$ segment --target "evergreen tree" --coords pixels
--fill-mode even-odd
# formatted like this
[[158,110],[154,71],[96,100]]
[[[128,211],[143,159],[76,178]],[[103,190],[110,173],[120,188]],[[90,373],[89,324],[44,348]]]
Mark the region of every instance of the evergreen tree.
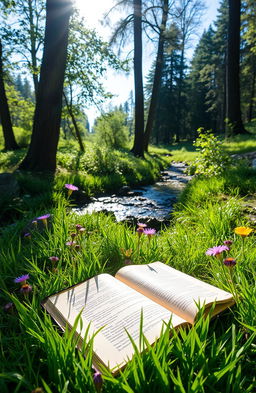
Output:
[[242,119],[240,101],[240,78],[239,76],[240,72],[239,68],[240,58],[240,22],[241,0],[229,0],[229,11],[228,34],[228,39],[226,79],[227,82],[226,87],[226,118],[229,125],[228,128],[228,133],[235,135],[248,133],[244,127]]
[[256,107],[255,103],[256,99],[256,2],[251,0],[247,0],[243,2],[242,23],[241,52],[241,102],[242,112],[246,120],[250,122],[256,115]]
[[214,32],[211,25],[208,30],[204,32],[195,50],[191,64],[191,70],[188,78],[189,90],[189,98],[190,124],[193,131],[200,127],[203,127],[207,129],[216,129],[217,107],[217,101],[218,89],[216,85],[216,68],[213,60],[215,55],[214,38]]

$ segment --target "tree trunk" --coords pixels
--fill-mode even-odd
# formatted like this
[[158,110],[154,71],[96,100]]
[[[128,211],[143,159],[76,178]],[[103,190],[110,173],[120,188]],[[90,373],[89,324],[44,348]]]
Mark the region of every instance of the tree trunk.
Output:
[[71,118],[75,131],[78,142],[79,142],[80,149],[83,153],[85,151],[83,143],[80,132],[79,128],[72,110],[72,105],[69,104],[65,93],[63,91],[63,94],[68,111],[69,114]]
[[56,168],[56,160],[57,146],[59,138],[61,115],[63,86],[66,63],[68,38],[69,22],[72,10],[72,0],[47,0],[46,7],[46,25],[44,49],[38,89],[32,136],[28,152],[24,160],[20,165],[20,169],[49,172],[54,172]]
[[11,119],[9,109],[6,93],[4,83],[3,69],[2,52],[2,44],[0,40],[0,104],[0,115],[2,126],[4,138],[5,150],[15,150],[20,148],[16,142],[15,137],[13,131]]
[[226,98],[226,119],[228,123],[228,127],[229,131],[232,135],[242,134],[246,134],[248,133],[245,129],[243,124],[241,115],[240,98],[240,83],[239,72],[240,50],[240,18],[241,0],[229,0],[229,12],[228,35],[227,65],[226,80],[227,87],[226,90],[227,95]]
[[143,88],[142,65],[142,4],[141,0],[133,0],[134,8],[134,75],[135,97],[135,128],[134,143],[132,151],[135,156],[144,157],[144,97]]
[[148,149],[149,139],[152,131],[155,115],[157,104],[159,88],[160,88],[162,72],[163,65],[164,47],[164,33],[165,33],[168,14],[168,4],[169,0],[164,0],[162,18],[159,36],[158,47],[154,77],[152,90],[147,121],[145,130],[144,139],[144,148],[147,153]]
[[181,46],[181,51],[180,70],[179,76],[178,91],[178,97],[177,116],[177,123],[176,138],[176,142],[179,143],[180,142],[181,126],[181,98],[183,83],[183,78],[184,64],[184,60],[185,44],[184,39]]
[[252,120],[253,110],[255,95],[255,90],[256,72],[256,67],[253,71],[252,83],[251,87],[250,96],[250,100],[248,114],[248,121],[250,122]]
[[36,97],[38,89],[38,76],[37,72],[38,72],[37,66],[36,49],[36,38],[35,27],[33,17],[33,11],[32,0],[29,0],[28,7],[29,5],[29,10],[30,30],[30,42],[31,50],[30,48],[32,66],[33,80],[35,93],[35,97]]

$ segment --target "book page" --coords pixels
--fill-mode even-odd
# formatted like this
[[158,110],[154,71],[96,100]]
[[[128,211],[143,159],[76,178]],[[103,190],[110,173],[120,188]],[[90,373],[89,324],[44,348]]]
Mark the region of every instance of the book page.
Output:
[[196,303],[202,305],[209,306],[215,301],[220,304],[215,305],[214,315],[235,303],[231,294],[177,270],[160,262],[155,262],[147,265],[131,265],[120,269],[117,273],[115,277],[136,290],[190,322],[193,323],[197,314],[198,310]]
[[139,331],[140,327],[141,311],[143,311],[143,332],[151,344],[160,336],[161,329],[163,325],[163,321],[168,322],[172,317],[172,325],[175,327],[183,324],[187,322],[172,313],[141,294],[132,289],[108,274],[101,274],[58,294],[50,296],[45,303],[44,306],[51,314],[58,321],[62,320],[62,325],[66,321],[72,326],[78,314],[82,310],[83,327],[81,334],[82,336],[91,321],[90,332],[91,335],[100,328],[104,328],[94,337],[94,352],[96,356],[103,364],[111,369],[119,367],[132,357],[134,351],[130,340],[125,330],[126,329],[138,345],[139,341]]

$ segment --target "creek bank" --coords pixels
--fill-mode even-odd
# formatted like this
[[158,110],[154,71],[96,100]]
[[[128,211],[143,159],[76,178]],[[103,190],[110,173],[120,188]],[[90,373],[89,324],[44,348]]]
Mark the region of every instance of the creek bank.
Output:
[[125,186],[117,193],[96,198],[92,198],[91,202],[81,207],[72,209],[79,215],[95,212],[102,212],[114,215],[117,222],[127,222],[131,224],[135,224],[141,220],[149,226],[158,229],[164,224],[167,225],[170,220],[170,214],[173,209],[173,205],[177,202],[178,197],[191,177],[186,174],[187,164],[179,162],[173,162],[168,170],[162,171],[159,180],[152,185],[147,186],[134,189],[130,189],[130,187]]

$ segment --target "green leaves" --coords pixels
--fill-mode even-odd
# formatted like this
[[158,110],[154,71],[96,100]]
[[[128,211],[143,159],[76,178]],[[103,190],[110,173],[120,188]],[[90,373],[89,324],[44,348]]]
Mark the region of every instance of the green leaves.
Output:
[[205,131],[202,127],[197,130],[199,135],[193,145],[198,148],[199,153],[198,157],[195,162],[195,173],[209,176],[218,175],[224,172],[230,164],[231,161],[229,156],[223,149],[221,141],[210,131]]

